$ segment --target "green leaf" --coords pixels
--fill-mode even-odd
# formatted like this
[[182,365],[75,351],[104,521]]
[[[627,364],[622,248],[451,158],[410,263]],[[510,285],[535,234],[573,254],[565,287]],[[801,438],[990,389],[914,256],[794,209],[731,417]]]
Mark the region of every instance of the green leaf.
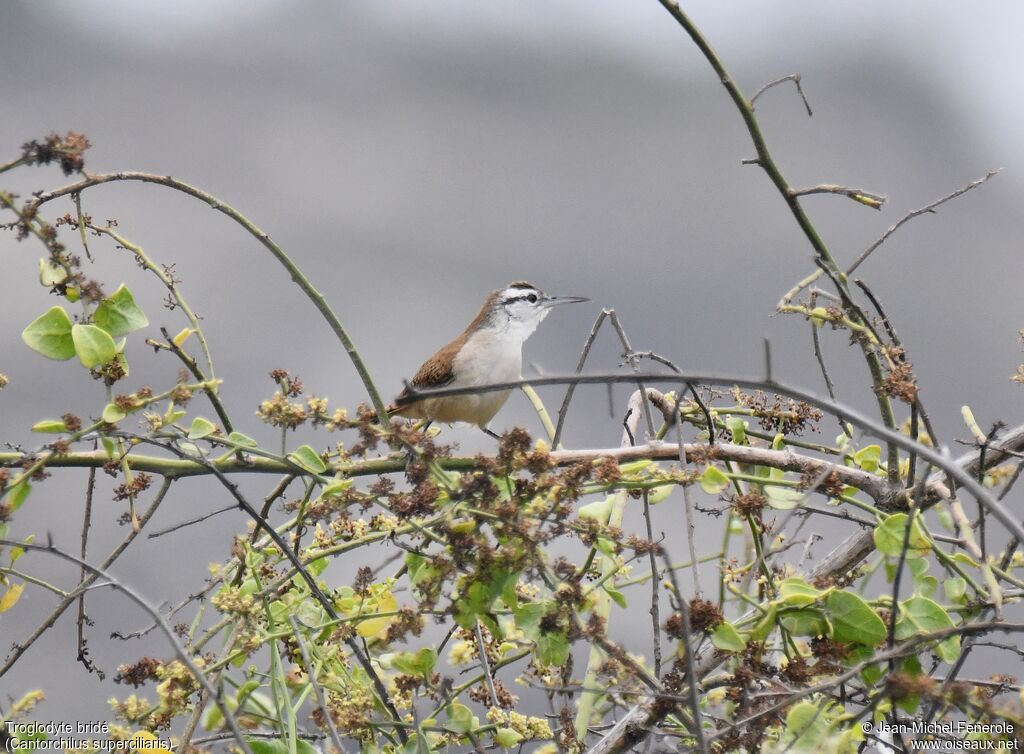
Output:
[[232,431],[226,438],[227,442],[237,446],[251,448],[258,447],[257,441],[240,432]]
[[816,608],[805,608],[794,610],[788,610],[780,614],[780,624],[793,635],[810,637],[827,636],[829,632],[829,624],[824,612]]
[[176,408],[172,402],[163,416],[162,416],[161,421],[164,426],[168,426],[173,424],[182,418],[186,415],[186,411],[179,408]]
[[[910,655],[902,662],[902,672],[914,678],[919,678],[924,673],[919,658],[915,655]],[[918,709],[920,702],[920,693],[910,693],[905,696],[896,702],[896,705],[910,714],[914,714]]]
[[110,402],[104,408],[101,417],[103,421],[111,424],[115,424],[126,417],[126,412],[114,403]]
[[614,500],[614,496],[608,496],[604,500],[598,501],[582,506],[578,509],[578,518],[588,520],[593,520],[602,523],[606,523]]
[[812,604],[820,599],[822,592],[800,577],[790,577],[778,583],[780,596],[779,603],[787,606],[802,607]]
[[637,474],[652,465],[654,461],[647,459],[641,459],[639,460],[620,464],[620,473],[624,476],[631,476]]
[[749,630],[749,639],[756,641],[763,641],[775,629],[777,614],[777,607],[773,604],[769,604],[769,607],[754,626]]
[[319,474],[325,472],[327,468],[323,460],[314,448],[305,443],[287,456],[290,460],[309,471]]
[[731,417],[726,420],[726,426],[732,437],[732,442],[738,445],[742,445],[746,444],[746,431],[749,425],[747,421],[738,417]]
[[622,592],[610,587],[606,585],[604,588],[609,597],[621,608],[627,608],[627,602],[625,597]]
[[886,638],[887,633],[885,624],[873,609],[858,595],[850,591],[840,590],[831,592],[826,601],[826,606],[833,628],[833,638],[841,642],[875,646]]
[[559,631],[552,631],[540,635],[536,642],[536,653],[538,661],[543,665],[554,666],[561,666],[567,659],[570,647],[566,634]]
[[[898,513],[887,517],[874,531],[874,544],[879,551],[888,556],[899,557],[906,534],[908,515],[904,513]],[[931,545],[916,516],[910,531],[906,555],[907,558],[921,558],[927,556],[931,550]]]
[[289,747],[287,743],[278,739],[266,740],[268,739],[254,739],[248,738],[247,743],[254,754],[289,754]]
[[32,426],[31,431],[41,433],[62,433],[67,431],[66,423],[62,420],[42,420]]
[[[23,547],[15,546],[11,548],[9,555],[9,566],[13,567],[19,558],[20,559],[25,553],[26,551]],[[32,543],[35,539],[35,534],[27,536],[26,541],[28,543]],[[0,537],[5,536],[3,533]]]
[[705,492],[710,495],[716,495],[722,492],[728,487],[729,483],[728,477],[720,470],[713,466],[708,466],[698,479],[700,485]]
[[61,306],[54,306],[27,326],[22,333],[22,340],[32,349],[47,358],[55,360],[66,360],[72,358],[75,354],[75,346],[72,336],[72,322],[66,311]]
[[326,497],[338,494],[348,489],[352,486],[353,482],[352,478],[340,478],[332,481],[323,487],[320,494],[321,497]]
[[187,437],[192,440],[201,439],[214,433],[217,429],[215,424],[208,420],[202,417],[195,417],[192,422]]
[[107,364],[113,360],[117,352],[113,338],[106,331],[95,325],[74,324],[71,329],[71,336],[74,344],[74,348],[82,365],[89,369]]
[[860,468],[871,473],[877,471],[880,465],[881,455],[881,449],[879,445],[869,445],[857,451],[853,456],[854,463]]
[[804,497],[804,493],[789,487],[778,486],[773,484],[765,484],[763,488],[769,506],[777,510],[791,510],[801,503]]
[[944,592],[948,601],[954,603],[962,603],[965,599],[967,585],[965,579],[961,577],[955,577],[946,580],[943,584]]
[[[946,610],[928,597],[914,596],[900,603],[900,608],[895,630],[895,639],[902,640],[914,635],[931,633],[945,629],[953,628],[954,624]],[[960,638],[955,635],[940,642],[936,647],[936,654],[947,663],[954,663],[960,655]]]
[[938,589],[938,579],[933,576],[923,576],[915,580],[915,593],[921,596],[931,598],[935,595]]
[[97,308],[93,318],[96,325],[100,327],[112,336],[117,337],[148,326],[149,322],[143,311],[137,306],[131,292],[123,283],[111,296],[103,300]]
[[661,485],[650,490],[647,495],[647,500],[650,505],[656,505],[664,501],[671,495],[674,490],[676,485],[674,483]]
[[732,624],[727,621],[722,621],[711,634],[711,640],[714,646],[719,650],[725,652],[742,652],[746,647],[746,642]]
[[828,737],[830,724],[828,715],[815,704],[804,700],[793,706],[787,714],[786,721],[787,746],[795,751],[802,752],[811,751],[819,748]]
[[392,660],[393,667],[399,671],[408,675],[418,676],[428,678],[436,664],[437,658],[437,652],[433,648],[425,647],[415,653],[409,652],[398,653]]
[[495,743],[502,748],[509,749],[514,747],[523,739],[522,735],[513,729],[508,727],[497,728],[494,734]]
[[539,636],[539,625],[542,619],[552,608],[555,603],[549,602],[534,602],[524,604],[514,611],[516,622],[516,626],[523,631],[527,638],[535,641]]
[[27,481],[22,481],[11,489],[8,489],[6,500],[11,507],[11,512],[17,512],[27,498],[31,490],[31,484]]
[[475,727],[474,722],[474,717],[469,707],[458,702],[453,702],[447,709],[447,721],[444,727],[448,730],[457,733],[465,733],[471,731]]
[[39,269],[39,281],[44,287],[51,288],[66,281],[68,277],[68,273],[62,266],[54,264],[53,262],[44,258],[40,258]]
[[319,576],[327,567],[329,565],[329,561],[327,557],[320,557],[308,563],[306,567],[312,575]]
[[246,682],[239,687],[235,695],[235,700],[237,704],[242,705],[250,695],[260,687],[260,681],[252,679]]

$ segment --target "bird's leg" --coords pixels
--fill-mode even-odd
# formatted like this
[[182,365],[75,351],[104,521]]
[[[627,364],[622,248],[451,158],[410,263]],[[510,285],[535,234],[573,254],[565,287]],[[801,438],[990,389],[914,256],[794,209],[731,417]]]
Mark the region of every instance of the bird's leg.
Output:
[[497,440],[501,440],[501,436],[486,427],[481,427],[482,431],[491,437]]

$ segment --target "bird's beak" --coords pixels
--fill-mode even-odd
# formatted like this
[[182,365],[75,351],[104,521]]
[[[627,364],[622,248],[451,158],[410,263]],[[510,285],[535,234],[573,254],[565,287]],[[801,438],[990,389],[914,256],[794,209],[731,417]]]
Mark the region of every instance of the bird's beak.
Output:
[[547,296],[543,302],[543,305],[548,308],[563,304],[580,303],[589,301],[589,298],[572,296]]

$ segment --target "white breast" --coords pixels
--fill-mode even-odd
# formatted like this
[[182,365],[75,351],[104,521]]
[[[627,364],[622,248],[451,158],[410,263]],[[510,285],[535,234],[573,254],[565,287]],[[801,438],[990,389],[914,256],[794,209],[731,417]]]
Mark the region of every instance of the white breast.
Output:
[[[449,386],[454,387],[474,386],[500,382],[516,381],[521,378],[522,342],[491,331],[480,331],[472,336],[454,360],[453,369],[455,378]],[[432,418],[442,422],[462,421],[476,424],[482,428],[487,425],[509,397],[511,389],[477,394],[462,395],[436,399],[428,410]]]

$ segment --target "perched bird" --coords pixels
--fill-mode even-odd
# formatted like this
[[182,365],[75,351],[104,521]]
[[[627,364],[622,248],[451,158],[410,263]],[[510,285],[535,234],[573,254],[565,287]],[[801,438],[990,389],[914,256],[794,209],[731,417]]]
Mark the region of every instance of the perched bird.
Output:
[[[521,375],[523,344],[554,306],[588,301],[587,297],[549,296],[530,283],[519,281],[491,293],[474,319],[460,335],[429,358],[420,368],[410,384],[414,390],[447,387],[467,387],[519,380]],[[448,423],[463,422],[474,424],[490,435],[487,425],[506,401],[511,390],[428,398],[409,403],[401,401],[411,393],[408,386],[399,397],[399,404],[387,408],[391,415]]]

